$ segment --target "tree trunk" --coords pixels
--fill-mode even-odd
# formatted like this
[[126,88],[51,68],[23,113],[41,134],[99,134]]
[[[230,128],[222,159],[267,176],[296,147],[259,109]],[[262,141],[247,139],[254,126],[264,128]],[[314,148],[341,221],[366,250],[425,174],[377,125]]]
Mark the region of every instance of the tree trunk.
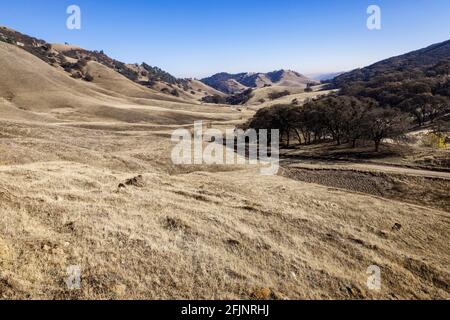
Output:
[[289,149],[290,143],[290,130],[288,129],[286,133],[287,133],[287,146]]
[[352,148],[356,148],[356,145],[357,139],[353,139],[352,144]]
[[380,142],[382,141],[378,140],[373,141],[375,142],[375,152],[379,152]]
[[294,129],[296,133],[296,134],[300,145],[302,142],[300,134],[297,129]]

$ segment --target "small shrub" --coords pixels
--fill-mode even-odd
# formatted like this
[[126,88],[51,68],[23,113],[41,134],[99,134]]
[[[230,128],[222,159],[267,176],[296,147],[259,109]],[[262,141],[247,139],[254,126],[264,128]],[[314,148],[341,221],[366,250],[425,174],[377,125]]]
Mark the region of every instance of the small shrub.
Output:
[[83,78],[82,74],[80,73],[82,72],[76,71],[74,72],[72,72],[71,77],[75,79],[79,79]]
[[61,64],[61,66],[66,72],[70,72],[72,70],[73,66],[73,64],[69,62],[65,62]]
[[174,96],[179,97],[180,95],[178,90],[176,89],[174,89],[170,91],[170,94]]
[[94,79],[94,77],[92,75],[88,74],[86,74],[84,78],[84,80],[88,82],[92,82]]
[[81,69],[87,65],[88,61],[85,59],[80,59],[76,64],[77,69]]
[[190,227],[184,223],[181,219],[177,218],[175,218],[167,217],[164,224],[166,229],[173,231],[177,231],[190,229]]

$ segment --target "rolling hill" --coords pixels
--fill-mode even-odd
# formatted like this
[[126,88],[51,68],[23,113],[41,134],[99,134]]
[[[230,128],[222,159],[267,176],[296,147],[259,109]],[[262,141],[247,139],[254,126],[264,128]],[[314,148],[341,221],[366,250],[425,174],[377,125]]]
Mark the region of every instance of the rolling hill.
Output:
[[[111,85],[108,81],[116,82],[120,81],[124,84],[124,88],[132,88],[130,95],[141,97],[147,97],[165,100],[176,100],[180,98],[187,100],[200,100],[206,96],[220,93],[204,84],[200,85],[197,81],[189,79],[179,79],[158,67],[151,66],[147,63],[135,64],[128,64],[109,57],[102,51],[90,51],[71,44],[51,44],[43,40],[26,35],[6,27],[0,27],[0,41],[13,45],[30,53],[50,65],[68,73],[72,78],[95,82],[107,87]],[[107,71],[104,67],[102,73],[108,73],[110,77],[102,78],[90,73],[101,70],[101,66],[111,69]],[[140,86],[131,86],[130,81]],[[129,80],[125,86],[125,78]],[[161,93],[155,95],[155,90]]]
[[0,42],[0,67],[2,71],[0,79],[0,108],[3,119],[20,119],[50,122],[72,121],[85,122],[106,122],[115,121],[132,123],[151,122],[157,124],[172,123],[185,124],[190,123],[199,118],[222,119],[232,117],[231,111],[222,108],[202,106],[197,102],[167,95],[139,85],[107,67],[94,61],[89,61],[84,68],[93,75],[91,81],[76,79],[60,68],[55,68],[32,54],[12,44]]
[[269,86],[274,86],[297,87],[304,88],[309,84],[316,84],[317,82],[308,78],[301,74],[290,70],[280,70],[266,73],[241,73],[237,74],[219,73],[207,78],[206,78],[200,80],[207,85],[227,94],[234,94],[250,88],[261,88]]

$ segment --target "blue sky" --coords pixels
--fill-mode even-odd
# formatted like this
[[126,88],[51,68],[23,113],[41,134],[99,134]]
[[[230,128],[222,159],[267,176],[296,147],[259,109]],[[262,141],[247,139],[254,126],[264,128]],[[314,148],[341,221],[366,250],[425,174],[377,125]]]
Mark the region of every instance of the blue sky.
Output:
[[[382,59],[417,49],[438,42],[450,39],[450,0],[270,0],[109,0],[43,0],[39,1],[19,0],[10,1],[0,0],[0,24],[54,43],[68,42],[90,49],[103,50],[112,57],[125,62],[145,62],[162,68],[179,77],[204,77],[220,71],[235,72],[264,72],[284,68],[306,73],[342,71],[364,66]],[[80,6],[82,14],[82,30],[67,30],[66,25],[66,8],[73,4]],[[382,12],[382,29],[371,31],[366,28],[367,8],[371,4],[380,5]]]

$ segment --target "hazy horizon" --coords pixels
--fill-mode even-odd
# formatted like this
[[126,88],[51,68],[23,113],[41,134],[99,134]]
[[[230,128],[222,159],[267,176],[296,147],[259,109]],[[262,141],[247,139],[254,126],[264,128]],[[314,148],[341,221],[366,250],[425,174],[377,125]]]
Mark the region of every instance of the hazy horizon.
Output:
[[[141,0],[124,3],[111,2],[106,5],[83,0],[77,1],[47,1],[45,5],[18,0],[13,3],[0,1],[0,24],[53,43],[72,43],[91,50],[103,50],[113,58],[128,63],[148,63],[181,78],[202,78],[216,73],[265,72],[283,69],[294,70],[306,75],[347,71],[449,39],[450,20],[446,18],[450,3],[444,0],[429,1],[419,0],[412,3],[402,0],[394,2],[386,1],[347,0],[343,3],[329,0],[323,0],[316,3],[301,1],[270,1],[256,4],[256,0],[242,1],[209,1],[199,0],[192,2],[154,0],[150,2]],[[82,13],[82,30],[68,30],[65,25],[68,15],[65,10],[72,4],[79,5]],[[366,27],[367,7],[372,4],[380,6],[382,14],[382,30],[370,30]]]

